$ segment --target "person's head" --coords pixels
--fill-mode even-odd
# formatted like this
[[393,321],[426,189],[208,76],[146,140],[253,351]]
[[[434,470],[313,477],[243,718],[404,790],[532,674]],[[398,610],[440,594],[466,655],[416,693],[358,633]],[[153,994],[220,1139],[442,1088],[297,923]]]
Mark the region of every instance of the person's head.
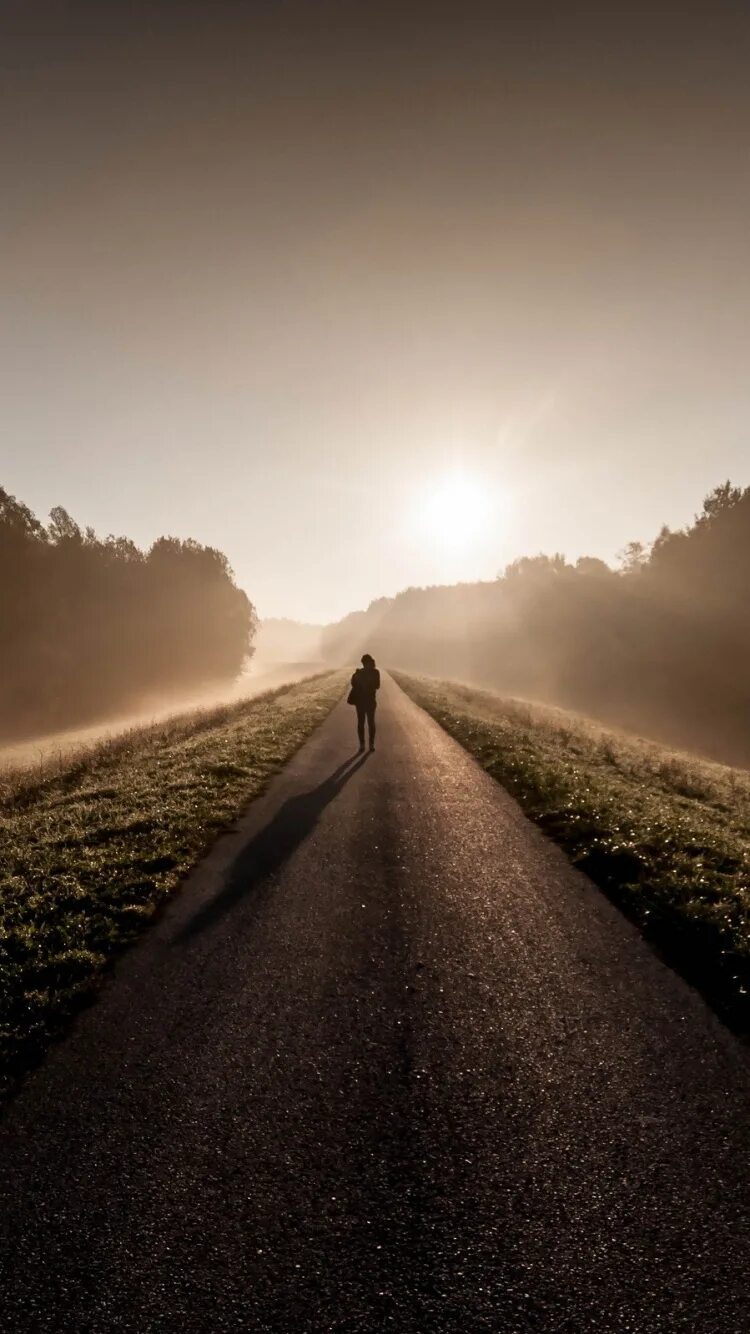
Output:
[[361,660],[363,667],[368,668],[375,666],[375,660],[369,653],[365,653],[362,657]]

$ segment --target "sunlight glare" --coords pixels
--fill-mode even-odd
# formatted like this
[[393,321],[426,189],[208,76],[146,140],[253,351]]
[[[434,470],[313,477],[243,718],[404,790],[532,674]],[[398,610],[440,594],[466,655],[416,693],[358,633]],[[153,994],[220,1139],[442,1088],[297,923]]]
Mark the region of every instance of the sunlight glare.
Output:
[[470,545],[485,529],[489,518],[491,505],[487,492],[478,479],[464,473],[453,473],[439,479],[422,498],[417,510],[417,525],[421,533],[452,547],[464,547]]

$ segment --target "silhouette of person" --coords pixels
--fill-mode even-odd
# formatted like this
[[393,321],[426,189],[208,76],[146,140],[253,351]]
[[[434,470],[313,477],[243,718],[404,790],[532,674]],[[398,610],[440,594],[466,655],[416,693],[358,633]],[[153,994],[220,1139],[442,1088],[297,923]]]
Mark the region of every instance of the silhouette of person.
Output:
[[359,750],[365,750],[365,722],[367,722],[370,752],[375,750],[375,727],[376,693],[380,686],[380,674],[371,655],[366,652],[361,659],[362,667],[355,670],[351,680],[351,701],[356,707]]

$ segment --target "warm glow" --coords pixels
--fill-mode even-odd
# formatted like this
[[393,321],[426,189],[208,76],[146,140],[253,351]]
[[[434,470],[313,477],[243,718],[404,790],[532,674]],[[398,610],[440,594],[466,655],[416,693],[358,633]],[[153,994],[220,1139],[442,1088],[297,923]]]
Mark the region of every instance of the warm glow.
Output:
[[417,524],[420,533],[453,547],[465,547],[470,545],[483,534],[486,529],[491,507],[490,498],[478,478],[462,473],[455,473],[443,477],[430,487],[417,508]]

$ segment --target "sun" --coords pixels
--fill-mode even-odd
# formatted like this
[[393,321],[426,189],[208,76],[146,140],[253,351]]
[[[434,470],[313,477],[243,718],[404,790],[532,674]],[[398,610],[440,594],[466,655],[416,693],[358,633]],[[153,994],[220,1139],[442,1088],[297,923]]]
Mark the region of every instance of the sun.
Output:
[[490,500],[479,479],[463,472],[456,472],[444,476],[431,485],[424,493],[417,507],[416,518],[419,533],[449,547],[465,547],[481,536],[486,527],[490,510]]

